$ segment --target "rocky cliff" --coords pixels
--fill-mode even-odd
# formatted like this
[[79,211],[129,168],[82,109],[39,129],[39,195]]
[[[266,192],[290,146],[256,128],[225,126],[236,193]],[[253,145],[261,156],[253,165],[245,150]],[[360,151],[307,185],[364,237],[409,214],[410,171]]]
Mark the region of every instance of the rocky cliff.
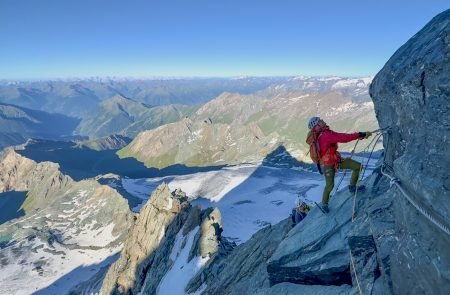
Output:
[[[162,183],[153,193],[149,200],[141,210],[122,251],[120,257],[108,270],[101,289],[102,294],[146,294],[155,294],[158,288],[167,293],[172,288],[183,288],[187,281],[183,283],[182,275],[177,275],[179,264],[192,272],[191,276],[211,257],[228,249],[222,245],[227,241],[219,243],[220,234],[214,229],[221,228],[220,211],[209,209],[203,211],[198,207],[192,207],[189,203],[185,194],[179,190],[170,193],[167,184]],[[176,280],[176,286],[171,284]]]
[[[389,255],[390,259],[393,289],[396,294],[408,287],[414,293],[448,293],[450,289],[449,254],[450,203],[448,201],[450,194],[450,157],[446,147],[449,143],[450,133],[450,9],[435,17],[394,54],[374,79],[370,91],[375,107],[377,117],[382,127],[391,127],[391,132],[385,141],[386,163],[386,171],[398,178],[402,186],[412,200],[408,201],[397,189],[390,190],[394,198],[393,212],[396,236],[398,242]],[[428,215],[439,224],[447,228],[447,232],[441,229],[424,216]],[[421,215],[413,203],[427,213]]]

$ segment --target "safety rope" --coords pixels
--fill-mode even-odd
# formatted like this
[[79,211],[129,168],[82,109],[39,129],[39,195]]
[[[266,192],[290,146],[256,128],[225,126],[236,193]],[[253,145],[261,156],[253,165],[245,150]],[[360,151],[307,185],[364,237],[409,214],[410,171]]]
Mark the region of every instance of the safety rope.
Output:
[[[379,133],[378,135],[374,135],[374,136],[367,146],[363,149],[363,153],[367,151],[368,152],[370,147],[374,142],[375,139],[375,143],[373,147],[369,157],[367,161],[367,165],[364,167],[366,168],[369,162],[372,155],[374,149],[378,141],[382,134],[387,128],[383,128],[385,129],[378,129],[370,132],[373,133]],[[330,198],[336,194],[337,193],[342,182],[345,177],[347,170],[344,170],[343,174],[340,179],[334,191],[330,196]],[[347,159],[351,159],[354,155],[355,150],[357,145],[360,140],[361,139],[358,139],[354,146],[349,158]],[[363,176],[365,171],[364,169]]]
[[352,267],[356,280],[357,284],[360,294],[360,295],[364,295],[363,294],[359,281],[358,276],[356,270],[355,263],[354,265],[354,260],[352,255],[351,250],[349,251]]
[[373,140],[369,143],[368,148],[372,143],[375,138],[376,138],[375,142],[370,153],[365,165],[364,166],[363,175],[362,173],[361,179],[364,179],[364,176],[368,166],[369,166],[369,162],[371,158],[375,148],[380,139],[383,134],[381,131],[379,134],[374,136]]
[[374,136],[374,137],[371,141],[366,147],[367,151],[373,142],[373,146],[369,156],[366,163],[365,168],[361,176],[361,172],[362,168],[365,165],[360,164],[359,176],[356,184],[355,185],[355,191],[353,199],[352,212],[352,223],[353,223],[355,219],[356,203],[356,199],[360,180],[362,180],[364,176],[365,172],[373,153],[375,147],[381,137],[383,133],[380,128],[380,130],[375,131],[372,133],[379,132],[379,134]]
[[[355,185],[355,191],[353,199],[352,214],[352,223],[354,222],[354,218],[356,205],[356,200],[358,189],[359,182],[360,178],[358,177],[357,183]],[[359,174],[357,175],[361,175],[361,171],[363,166],[362,164],[360,165]]]
[[[336,188],[332,194],[331,193],[330,198],[334,196],[338,191],[341,184],[346,174],[347,170],[344,170],[343,174],[340,179]],[[349,158],[347,159],[351,159],[353,156],[357,146],[360,140],[359,137],[355,144],[353,148]]]
[[391,188],[394,184],[397,187],[402,194],[413,206],[415,208],[424,216],[431,222],[443,231],[448,235],[450,235],[450,232],[449,227],[443,224],[436,219],[429,213],[423,208],[416,203],[407,193],[402,187],[398,179],[390,175],[384,171],[385,165],[382,165],[381,170],[382,175],[386,176],[390,180],[390,184]]
[[[383,164],[381,167],[381,174],[387,177],[390,181],[390,186],[395,185],[412,206],[424,216],[433,224],[443,231],[448,235],[450,235],[450,231],[449,226],[444,224],[439,221],[434,217],[425,209],[416,203],[408,194],[403,188],[400,184],[399,178],[394,177],[395,173],[393,167],[389,165],[386,161],[387,149],[384,153]],[[394,176],[389,175],[385,170],[386,166],[393,171]],[[388,142],[389,144],[391,134],[389,131],[386,140],[386,146],[389,147]]]

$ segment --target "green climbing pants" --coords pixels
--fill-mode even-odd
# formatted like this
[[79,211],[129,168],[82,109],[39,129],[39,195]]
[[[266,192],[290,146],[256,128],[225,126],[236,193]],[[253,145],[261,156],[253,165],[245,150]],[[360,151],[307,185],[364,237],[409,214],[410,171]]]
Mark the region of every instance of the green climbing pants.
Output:
[[[326,181],[326,183],[323,194],[322,201],[323,204],[328,204],[330,194],[334,187],[335,170],[335,166],[323,166],[324,173]],[[353,171],[351,176],[350,185],[356,185],[358,180],[361,167],[361,163],[358,162],[351,159],[344,159],[339,165],[339,169],[349,169]]]

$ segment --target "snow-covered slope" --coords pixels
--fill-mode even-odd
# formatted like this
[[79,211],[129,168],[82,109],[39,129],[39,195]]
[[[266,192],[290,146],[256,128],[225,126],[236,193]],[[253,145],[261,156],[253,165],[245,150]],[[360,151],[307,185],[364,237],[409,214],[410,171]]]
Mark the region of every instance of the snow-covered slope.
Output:
[[[39,294],[64,294],[72,287],[81,282],[88,279],[101,268],[108,265],[118,257],[114,256],[120,249],[127,232],[134,220],[126,200],[113,189],[90,179],[77,182],[59,172],[57,164],[48,162],[36,163],[17,154],[13,151],[7,151],[0,159],[0,191],[27,191],[26,199],[19,209],[24,213],[0,225],[0,294],[29,294],[35,292]],[[2,207],[6,211],[18,208]]]
[[[212,207],[217,207],[222,215],[223,235],[239,244],[248,240],[255,232],[269,224],[274,224],[288,217],[298,197],[312,205],[321,201],[324,184],[324,179],[322,175],[301,169],[276,168],[264,166],[250,165],[238,165],[240,166],[227,167],[217,171],[201,172],[189,175],[142,179],[122,179],[125,188],[130,193],[144,200],[160,183],[167,182],[171,190],[179,188],[187,193],[193,205],[199,205],[203,208]],[[365,175],[370,175],[376,159],[372,159]],[[341,189],[347,184],[351,173],[347,173],[343,182]],[[340,180],[342,173],[336,173],[336,184]],[[367,158],[354,157],[354,159],[365,162]]]

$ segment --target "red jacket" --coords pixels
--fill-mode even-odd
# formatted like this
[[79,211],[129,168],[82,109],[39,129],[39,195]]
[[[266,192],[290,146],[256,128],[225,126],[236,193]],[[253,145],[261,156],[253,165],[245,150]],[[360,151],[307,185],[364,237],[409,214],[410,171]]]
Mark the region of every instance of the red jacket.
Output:
[[320,157],[321,157],[320,161],[322,165],[330,166],[335,165],[341,161],[341,154],[337,151],[338,147],[338,143],[346,143],[355,140],[359,138],[359,133],[338,133],[331,130],[325,130],[320,134],[318,139],[320,148]]

